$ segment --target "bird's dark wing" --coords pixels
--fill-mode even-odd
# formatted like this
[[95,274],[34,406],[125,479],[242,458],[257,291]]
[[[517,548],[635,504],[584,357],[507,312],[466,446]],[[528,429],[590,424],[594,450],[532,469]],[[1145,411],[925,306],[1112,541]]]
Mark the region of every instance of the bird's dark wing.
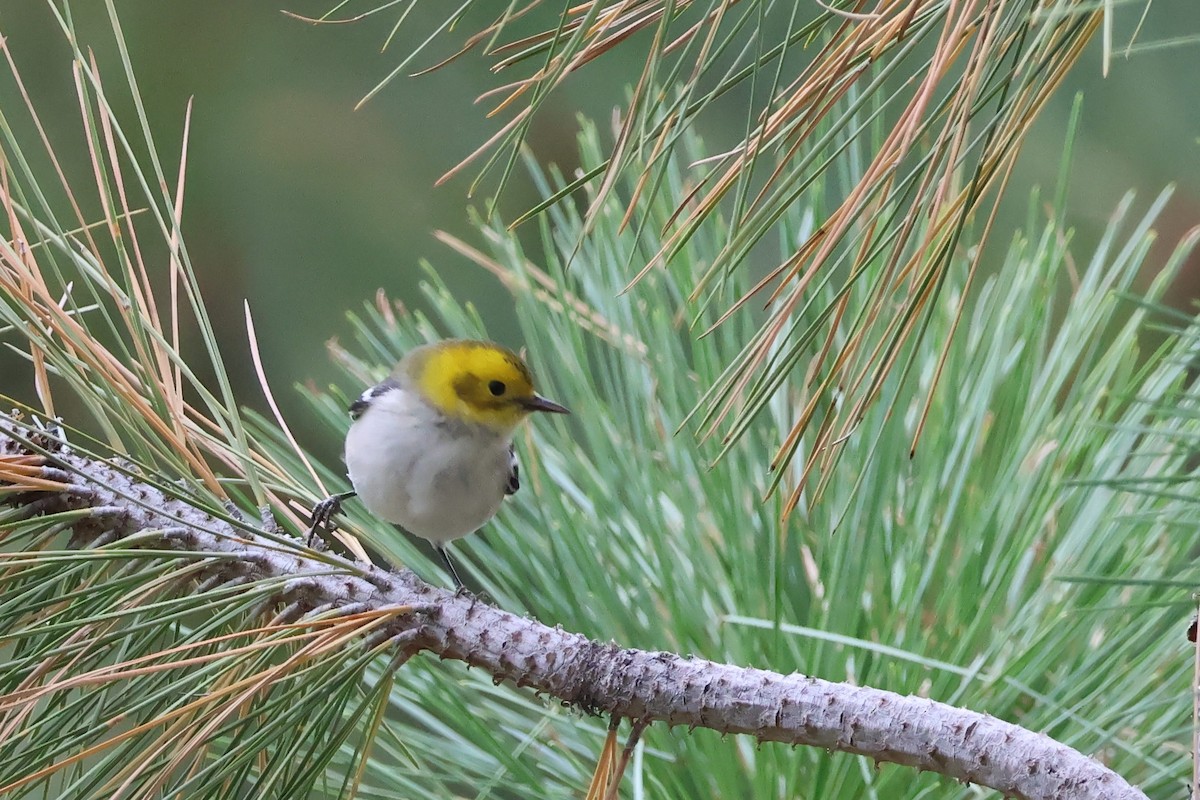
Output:
[[505,491],[506,495],[511,495],[516,493],[520,487],[519,480],[519,467],[514,448],[510,443],[509,452],[509,467]]
[[383,394],[399,388],[399,383],[391,377],[376,385],[369,388],[348,407],[349,414],[352,420],[357,420],[370,406],[375,399]]

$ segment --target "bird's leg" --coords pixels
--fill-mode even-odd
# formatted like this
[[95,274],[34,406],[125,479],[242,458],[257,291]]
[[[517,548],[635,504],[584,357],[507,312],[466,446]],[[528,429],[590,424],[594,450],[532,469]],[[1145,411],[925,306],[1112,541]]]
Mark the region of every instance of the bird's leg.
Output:
[[455,569],[454,566],[447,553],[443,545],[437,544],[435,548],[456,585],[458,592],[464,592],[466,588]]
[[332,518],[340,512],[342,504],[346,499],[356,496],[356,492],[352,490],[345,492],[331,495],[318,503],[313,507],[310,527],[307,538],[307,543],[310,548],[319,529],[331,530],[330,525]]

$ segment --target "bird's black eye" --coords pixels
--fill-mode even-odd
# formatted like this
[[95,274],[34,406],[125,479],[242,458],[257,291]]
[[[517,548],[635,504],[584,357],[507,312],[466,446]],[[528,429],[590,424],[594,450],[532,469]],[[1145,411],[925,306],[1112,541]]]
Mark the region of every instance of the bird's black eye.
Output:
[[504,394],[506,390],[506,385],[502,382],[497,380],[489,381],[488,388],[491,394],[498,397]]

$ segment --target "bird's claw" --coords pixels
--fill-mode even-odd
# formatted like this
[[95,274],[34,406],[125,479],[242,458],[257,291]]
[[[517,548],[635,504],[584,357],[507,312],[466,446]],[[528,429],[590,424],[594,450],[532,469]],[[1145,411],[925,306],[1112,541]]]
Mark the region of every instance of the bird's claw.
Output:
[[334,494],[317,503],[312,509],[311,522],[307,537],[307,546],[312,547],[318,531],[331,532],[336,527],[332,525],[332,519],[341,511],[344,495]]

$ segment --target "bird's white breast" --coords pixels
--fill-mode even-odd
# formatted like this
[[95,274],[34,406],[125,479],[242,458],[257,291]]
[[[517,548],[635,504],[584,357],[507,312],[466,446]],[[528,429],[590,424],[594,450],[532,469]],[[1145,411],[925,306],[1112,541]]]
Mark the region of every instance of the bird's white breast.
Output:
[[372,513],[434,543],[443,543],[472,533],[494,516],[505,496],[509,466],[509,439],[483,427],[447,420],[411,390],[396,388],[374,397],[347,433],[345,456],[350,480],[363,503]]

